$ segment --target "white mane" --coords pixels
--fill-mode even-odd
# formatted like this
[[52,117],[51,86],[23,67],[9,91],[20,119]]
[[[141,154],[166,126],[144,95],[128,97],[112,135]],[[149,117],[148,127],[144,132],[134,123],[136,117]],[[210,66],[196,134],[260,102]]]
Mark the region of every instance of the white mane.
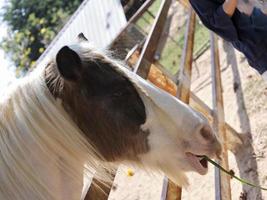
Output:
[[[16,85],[12,87],[11,91],[0,104],[0,199],[7,200],[23,200],[36,199],[40,200],[55,199],[66,199],[57,195],[62,194],[61,186],[69,177],[80,188],[74,188],[70,182],[70,188],[63,188],[67,196],[70,195],[78,195],[75,199],[79,199],[81,194],[83,172],[82,168],[86,162],[91,168],[87,168],[88,174],[93,173],[93,168],[97,168],[97,153],[90,145],[81,132],[63,109],[61,105],[56,101],[50,93],[45,83],[43,69],[38,69],[30,76],[20,81]],[[59,177],[66,177],[65,181]]]

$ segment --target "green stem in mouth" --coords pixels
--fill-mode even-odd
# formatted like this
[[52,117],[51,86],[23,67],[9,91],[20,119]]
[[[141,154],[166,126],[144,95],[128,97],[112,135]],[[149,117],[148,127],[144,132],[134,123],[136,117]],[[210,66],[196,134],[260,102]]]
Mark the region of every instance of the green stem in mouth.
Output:
[[239,181],[243,184],[245,184],[256,188],[260,188],[259,189],[267,191],[267,188],[265,188],[261,186],[253,184],[246,180],[240,178],[236,176],[232,173],[228,171],[221,166],[217,163],[206,156],[203,156],[203,158],[205,158],[208,162],[212,164],[216,167],[220,169],[220,170],[224,172],[233,178],[234,178]]

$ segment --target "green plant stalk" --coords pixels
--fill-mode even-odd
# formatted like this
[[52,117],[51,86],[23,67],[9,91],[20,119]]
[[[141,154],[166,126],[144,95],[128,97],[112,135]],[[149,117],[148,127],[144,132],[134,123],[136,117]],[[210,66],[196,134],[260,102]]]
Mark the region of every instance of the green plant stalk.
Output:
[[216,167],[220,169],[220,170],[224,172],[233,178],[234,178],[243,184],[245,184],[253,187],[256,188],[267,191],[267,188],[265,188],[261,186],[253,184],[246,180],[240,178],[236,176],[230,172],[225,169],[217,163],[206,156],[203,156],[205,159]]

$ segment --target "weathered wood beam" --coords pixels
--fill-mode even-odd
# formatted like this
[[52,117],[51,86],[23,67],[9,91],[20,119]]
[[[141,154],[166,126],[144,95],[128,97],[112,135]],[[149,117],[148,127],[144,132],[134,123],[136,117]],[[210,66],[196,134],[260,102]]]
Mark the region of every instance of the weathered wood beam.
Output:
[[[228,154],[227,141],[225,123],[224,111],[222,90],[221,75],[218,44],[217,37],[214,33],[210,32],[211,48],[211,72],[212,86],[212,90],[213,98],[212,96],[213,108],[213,129],[220,139],[223,145],[222,152],[222,160],[216,161],[221,165],[228,170],[229,166],[228,161]],[[215,196],[216,200],[231,200],[231,196],[230,177],[226,174],[221,172],[219,168],[215,168]]]
[[184,102],[188,104],[189,104],[190,94],[191,79],[192,69],[194,43],[195,29],[196,16],[194,11],[190,7],[189,12],[189,16],[186,29],[185,38],[185,42],[181,61],[179,73],[177,77],[177,82],[178,86],[177,93],[177,97]]
[[167,19],[168,11],[170,7],[172,0],[163,0],[160,7],[159,11],[156,17],[153,25],[151,30],[150,31],[143,48],[139,59],[134,70],[134,72],[138,73],[141,76],[146,79],[148,75],[151,63],[154,61],[154,57],[157,47],[159,41],[163,30],[164,28],[165,20]]
[[170,180],[168,180],[166,184],[167,184],[167,189],[166,200],[181,200],[182,196],[182,188],[177,186],[177,185]]
[[[191,75],[192,70],[193,50],[194,45],[195,25],[196,17],[194,11],[190,7],[189,12],[187,24],[185,35],[185,43],[182,56],[180,68],[179,75],[177,78],[179,81],[177,92],[176,96],[182,101],[187,104],[189,104],[190,95]],[[181,200],[182,196],[182,188],[176,186],[173,182],[169,181],[168,184],[168,190],[166,200]]]

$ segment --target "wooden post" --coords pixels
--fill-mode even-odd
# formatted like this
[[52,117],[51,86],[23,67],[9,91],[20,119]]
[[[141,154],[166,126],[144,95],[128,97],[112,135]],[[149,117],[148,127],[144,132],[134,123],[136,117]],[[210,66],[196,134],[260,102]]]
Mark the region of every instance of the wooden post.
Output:
[[[180,68],[180,72],[177,78],[177,82],[179,82],[177,92],[177,98],[186,103],[189,104],[190,95],[191,75],[192,68],[193,52],[194,40],[195,28],[195,24],[196,18],[195,13],[190,6],[189,12],[189,16],[187,24],[187,27],[185,35],[185,44],[183,52],[183,55]],[[169,180],[167,184],[167,189],[166,200],[181,200],[182,196],[182,188],[176,186],[173,182]]]
[[189,12],[189,16],[187,24],[187,27],[185,35],[185,43],[183,51],[183,53],[181,61],[180,69],[177,80],[178,87],[177,92],[177,97],[182,101],[188,104],[189,104],[190,95],[191,75],[192,71],[193,51],[194,43],[195,27],[196,17],[195,13],[191,7],[190,6]]
[[182,196],[182,188],[177,186],[177,185],[170,180],[168,180],[167,185],[167,189],[166,200],[181,200]]
[[[213,101],[213,127],[215,132],[218,136],[223,144],[222,160],[217,162],[221,165],[228,170],[229,166],[228,165],[228,159],[226,131],[225,126],[224,111],[222,90],[221,77],[220,65],[219,56],[218,43],[217,38],[214,33],[210,32],[211,46],[211,60],[212,58],[211,65],[212,69],[211,70],[212,85]],[[216,200],[231,200],[230,177],[224,173],[223,173],[217,168],[215,168],[215,196]]]
[[161,4],[160,8],[153,25],[151,30],[150,31],[145,43],[139,59],[134,70],[134,72],[138,74],[142,77],[146,79],[148,75],[151,63],[154,61],[154,57],[157,47],[159,41],[163,31],[164,27],[164,23],[167,18],[168,13],[172,0],[163,0]]

